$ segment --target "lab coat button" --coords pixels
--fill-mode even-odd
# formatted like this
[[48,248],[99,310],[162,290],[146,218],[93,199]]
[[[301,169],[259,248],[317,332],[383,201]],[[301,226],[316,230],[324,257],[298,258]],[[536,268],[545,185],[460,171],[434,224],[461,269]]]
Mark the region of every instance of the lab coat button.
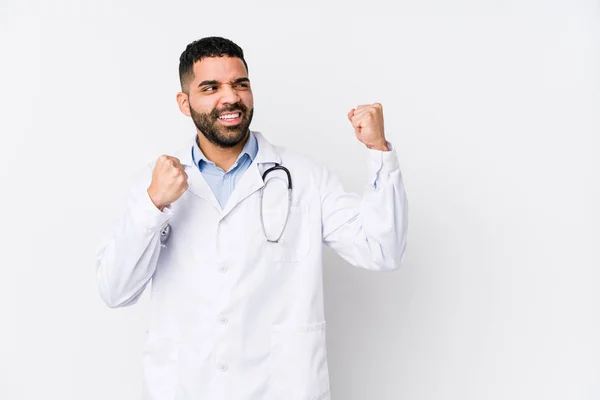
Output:
[[224,266],[223,266],[219,268],[220,272],[225,273],[227,272],[228,268]]
[[226,372],[228,370],[228,366],[225,364],[220,364],[219,366],[219,370],[223,372]]
[[219,322],[223,325],[227,324],[228,322],[228,318],[224,317],[221,317],[219,320]]

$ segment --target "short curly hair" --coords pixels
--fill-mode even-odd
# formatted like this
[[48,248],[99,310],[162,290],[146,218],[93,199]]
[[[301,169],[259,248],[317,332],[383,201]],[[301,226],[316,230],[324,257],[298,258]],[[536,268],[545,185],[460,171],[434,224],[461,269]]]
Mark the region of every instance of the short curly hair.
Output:
[[208,57],[221,57],[226,56],[240,58],[243,62],[247,72],[248,67],[244,57],[243,50],[236,44],[232,41],[228,39],[220,37],[205,37],[188,44],[186,48],[180,56],[179,65],[179,77],[182,91],[187,92],[187,87],[194,78],[193,66],[196,62]]

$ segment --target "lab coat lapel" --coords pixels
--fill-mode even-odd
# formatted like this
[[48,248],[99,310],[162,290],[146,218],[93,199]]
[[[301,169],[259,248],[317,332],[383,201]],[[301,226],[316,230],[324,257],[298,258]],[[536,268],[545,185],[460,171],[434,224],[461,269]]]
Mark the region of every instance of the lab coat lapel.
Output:
[[190,140],[186,146],[175,152],[174,156],[178,158],[184,167],[188,177],[188,191],[200,198],[208,202],[218,210],[222,210],[212,190],[193,161],[191,155],[192,149],[195,139],[195,137]]
[[208,183],[200,171],[196,166],[193,165],[188,168],[186,165],[185,170],[188,175],[188,191],[192,193],[201,199],[208,201],[210,204],[218,210],[221,210],[221,207],[214,193],[210,187]]
[[239,181],[227,202],[223,211],[224,216],[228,214],[240,203],[249,196],[264,186],[262,175],[263,171],[269,166],[281,163],[281,158],[275,146],[268,142],[260,132],[252,131],[257,139],[258,145],[258,152],[255,159]]

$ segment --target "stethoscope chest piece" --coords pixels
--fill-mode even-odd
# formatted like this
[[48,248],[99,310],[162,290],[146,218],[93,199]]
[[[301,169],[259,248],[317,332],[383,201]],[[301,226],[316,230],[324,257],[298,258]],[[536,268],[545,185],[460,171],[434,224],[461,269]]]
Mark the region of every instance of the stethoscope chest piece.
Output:
[[168,224],[161,230],[160,235],[160,243],[164,245],[168,240],[171,233],[171,226]]

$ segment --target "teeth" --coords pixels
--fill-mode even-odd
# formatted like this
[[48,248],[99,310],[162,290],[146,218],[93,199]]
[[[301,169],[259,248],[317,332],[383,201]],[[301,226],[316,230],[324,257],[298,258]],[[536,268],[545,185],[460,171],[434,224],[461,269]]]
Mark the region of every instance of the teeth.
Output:
[[229,120],[237,118],[240,116],[240,113],[234,113],[232,114],[225,114],[220,116],[219,118],[222,119]]

